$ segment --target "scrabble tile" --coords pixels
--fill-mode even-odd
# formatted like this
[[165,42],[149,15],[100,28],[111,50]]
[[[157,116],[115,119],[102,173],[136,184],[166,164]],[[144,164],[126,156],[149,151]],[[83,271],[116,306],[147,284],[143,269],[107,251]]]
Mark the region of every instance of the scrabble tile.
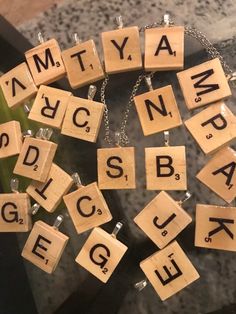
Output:
[[17,121],[9,121],[0,125],[0,159],[3,158],[12,156],[17,155],[19,154],[22,146],[22,136],[20,123]]
[[55,39],[51,39],[27,51],[25,54],[26,59],[32,75],[35,83],[38,86],[42,84],[46,85],[51,83],[62,78],[65,74],[65,68],[61,57],[61,53],[59,45]]
[[187,190],[186,161],[185,146],[170,146],[168,147],[153,147],[145,148],[145,158],[146,172],[147,190]]
[[100,189],[133,189],[136,187],[135,170],[135,162],[134,147],[118,147],[114,148],[97,149],[97,154],[98,180],[98,185]]
[[184,122],[186,126],[201,148],[205,154],[212,153],[217,149],[229,143],[236,138],[236,117],[230,110],[223,102],[219,102],[214,104]]
[[62,126],[61,134],[65,135],[80,139],[91,142],[96,142],[100,127],[103,116],[104,109],[104,105],[102,103],[96,102],[92,100],[76,97],[71,96],[70,99]]
[[186,105],[190,109],[194,109],[202,106],[208,104],[221,100],[231,95],[231,91],[225,74],[220,62],[218,58],[208,61],[178,73],[177,74],[178,79],[183,93]]
[[62,56],[67,73],[67,77],[72,88],[77,88],[95,82],[104,78],[104,73],[101,62],[98,55],[95,44],[93,40],[89,40],[82,43],[75,44],[77,45],[62,52]]
[[32,226],[31,216],[30,211],[31,206],[29,196],[25,193],[8,193],[4,194],[0,194],[0,213],[1,217],[0,222],[0,232],[26,232],[30,230]]
[[96,227],[93,230],[76,258],[76,262],[83,267],[100,280],[105,283],[106,283],[119,263],[128,248],[122,243],[100,228]]
[[236,207],[227,207],[201,204],[197,204],[196,209],[196,217],[195,240],[195,246],[200,247],[215,249],[225,250],[230,251],[236,251],[235,225],[236,223]]
[[144,232],[159,248],[163,248],[179,234],[192,220],[191,216],[174,200],[165,192],[161,191],[138,215],[134,219],[135,222]]
[[112,216],[107,205],[105,200],[100,190],[99,190],[96,182],[88,185],[80,188],[73,192],[64,196],[63,199],[65,203],[71,218],[78,234],[82,233],[90,229],[101,225],[111,220]]
[[46,210],[49,212],[54,212],[60,203],[62,199],[63,195],[67,193],[71,187],[73,183],[72,177],[65,172],[65,171],[55,164],[53,163],[49,172],[46,182],[42,183],[38,181],[32,181],[28,187],[26,191],[32,198]]
[[182,249],[176,241],[175,241],[163,249],[155,253],[144,260],[140,264],[141,268],[152,285],[156,292],[160,297],[162,301],[167,299],[181,290],[199,278],[199,274],[190,261]]
[[184,27],[180,26],[176,26],[172,27],[152,28],[145,30],[145,53],[144,55],[145,71],[162,71],[171,70],[182,69],[184,64]]
[[145,136],[163,131],[177,127],[181,125],[182,121],[171,85],[169,85],[162,88],[156,89],[140,95],[134,97],[134,101],[138,114],[141,124],[143,132]]
[[55,153],[57,148],[57,144],[49,141],[33,138],[25,138],[22,148],[14,169],[13,173],[36,180],[41,182],[45,182],[49,173]]
[[70,97],[72,94],[68,92],[61,89],[54,88],[41,85],[29,114],[28,118],[35,121],[42,123],[46,125],[60,129]]
[[236,151],[235,151],[229,147],[226,147],[217,152],[206,164],[196,176],[198,179],[214,192],[227,202],[230,203],[233,201],[236,196]]
[[139,32],[138,27],[134,26],[135,27],[131,27],[119,29],[101,33],[102,44],[103,48],[105,67],[107,73],[117,73],[127,71],[137,70],[142,68],[142,62],[140,45]]
[[48,225],[42,221],[37,221],[34,226],[27,240],[22,252],[22,256],[29,261],[44,271],[50,274],[55,270],[57,266],[62,254],[69,239],[67,236],[51,226]]
[[25,101],[35,95],[37,91],[37,88],[34,82],[27,65],[25,62],[22,63],[1,76],[0,81],[0,85],[2,89],[5,99],[7,103],[10,108],[16,108]]

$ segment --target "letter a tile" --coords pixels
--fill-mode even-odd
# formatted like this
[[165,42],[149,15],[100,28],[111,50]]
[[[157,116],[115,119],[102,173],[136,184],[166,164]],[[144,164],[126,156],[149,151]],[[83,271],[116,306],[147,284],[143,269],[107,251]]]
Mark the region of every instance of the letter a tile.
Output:
[[194,109],[204,105],[212,103],[226,98],[231,95],[231,91],[225,74],[219,59],[215,57],[215,59],[208,61],[178,73],[177,74],[178,79],[183,93],[186,105],[190,109]]
[[197,114],[184,122],[186,126],[201,148],[205,154],[211,153],[222,146],[230,143],[236,136],[236,117],[222,101],[212,105]]
[[100,228],[96,227],[93,230],[76,258],[76,262],[83,267],[100,280],[105,283],[106,283],[112,274],[122,258],[128,248],[122,243]]
[[22,136],[20,123],[17,121],[10,121],[0,125],[0,159],[12,156],[17,155],[19,154],[22,147]]
[[156,89],[140,95],[134,97],[135,104],[144,134],[145,136],[180,126],[182,123],[181,117],[178,108],[173,91],[172,87],[170,85],[162,88]]
[[186,160],[185,146],[170,146],[168,147],[153,147],[145,148],[146,179],[147,183],[147,190],[187,190]]
[[230,147],[226,147],[217,152],[212,158],[202,169],[196,176],[200,181],[217,194],[228,203],[232,202],[236,196],[236,152],[232,149]]
[[34,226],[27,240],[22,252],[22,256],[29,261],[44,271],[50,274],[55,270],[57,266],[62,254],[69,239],[67,236],[51,226],[48,225],[42,221],[37,221]]
[[55,153],[57,148],[57,144],[49,141],[33,138],[25,138],[22,148],[21,152],[16,163],[13,173],[36,180],[41,182],[45,182],[49,173]]
[[134,147],[126,147],[122,148],[118,147],[116,148],[112,148],[98,149],[97,152],[98,181],[99,189],[133,189],[136,187],[135,172],[135,162]]
[[159,248],[163,248],[179,234],[192,220],[191,216],[174,200],[169,196],[166,192],[162,191],[134,218],[135,223],[142,229],[145,233]]
[[61,51],[57,41],[55,39],[51,39],[27,51],[25,54],[26,59],[32,75],[35,83],[38,86],[42,84],[46,85],[51,83],[62,78],[65,74],[65,68],[61,56]]
[[209,205],[197,204],[196,209],[196,217],[195,240],[195,246],[200,247],[215,249],[225,250],[230,251],[236,251],[235,223],[236,223],[236,207],[228,207]]
[[140,45],[139,32],[138,27],[134,26],[134,27],[123,28],[121,29],[105,32],[101,34],[104,56],[105,66],[106,71],[108,74],[128,71],[137,70],[142,68],[142,62]]
[[99,190],[96,182],[95,182],[83,187],[82,187],[71,193],[64,196],[63,198],[77,232],[79,234],[86,231],[90,229],[101,225],[111,220],[112,216],[107,205],[105,200],[100,190]]
[[46,125],[60,129],[71,94],[72,93],[59,89],[45,86],[41,85],[29,114],[28,118],[35,121],[42,123]]
[[175,241],[163,249],[155,253],[144,260],[140,264],[141,268],[152,285],[156,292],[160,297],[162,301],[167,299],[181,290],[199,278],[199,274],[198,273],[182,249],[176,241]]

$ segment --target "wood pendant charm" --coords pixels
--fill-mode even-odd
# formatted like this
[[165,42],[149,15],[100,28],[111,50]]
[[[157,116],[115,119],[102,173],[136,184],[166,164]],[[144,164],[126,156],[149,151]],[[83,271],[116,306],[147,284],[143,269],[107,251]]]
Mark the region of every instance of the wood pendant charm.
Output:
[[37,88],[30,73],[29,69],[26,63],[24,62],[22,63],[1,76],[0,81],[0,85],[2,89],[5,99],[7,103],[10,108],[15,108],[22,104],[23,102],[32,97],[36,94]]
[[143,132],[145,136],[149,135],[180,126],[182,122],[171,84],[162,88],[156,89],[140,95],[134,97],[134,101],[138,114],[141,124]]
[[101,225],[111,220],[112,216],[107,205],[105,200],[100,190],[99,190],[96,182],[88,185],[80,188],[72,193],[68,194],[63,197],[65,203],[75,227],[78,234],[82,233],[90,229]]
[[135,170],[135,156],[134,147],[119,147],[115,148],[98,149],[97,152],[98,181],[98,185],[100,189],[133,189],[136,187]]
[[122,243],[100,228],[96,227],[93,230],[76,258],[76,262],[79,264],[104,283],[106,283],[112,274],[122,258],[128,248]]
[[0,159],[12,156],[17,155],[20,153],[22,146],[22,136],[20,123],[17,121],[10,121],[0,125]]
[[141,69],[142,67],[142,62],[140,44],[139,32],[138,27],[134,26],[134,27],[123,28],[111,31],[101,33],[102,44],[103,46],[104,58],[106,73],[110,74]]
[[36,180],[41,182],[45,182],[49,173],[55,153],[58,145],[52,142],[40,139],[32,138],[25,138],[22,148],[14,169],[13,173]]
[[69,239],[66,235],[62,233],[53,227],[48,225],[42,221],[37,221],[34,225],[32,230],[27,240],[22,252],[22,256],[29,261],[44,271],[50,274],[54,271],[59,261],[67,243]]
[[29,119],[39,122],[52,127],[60,129],[71,94],[71,93],[63,90],[42,85],[41,85],[29,114]]
[[83,140],[91,142],[96,142],[99,131],[101,124],[102,119],[104,110],[104,106],[102,103],[96,102],[92,100],[71,96],[70,99],[62,126],[62,134]]
[[210,205],[197,204],[196,209],[196,217],[195,240],[195,246],[216,249],[231,251],[236,251],[235,225],[236,223],[236,207],[226,207]]
[[62,52],[62,56],[65,66],[67,73],[67,77],[69,81],[71,87],[75,89],[76,88],[95,82],[104,78],[104,72],[96,48],[95,44],[93,40],[89,40],[82,43],[75,44],[77,45]]
[[51,39],[46,41],[35,47],[29,50],[25,53],[25,57],[27,61],[29,67],[35,83],[38,86],[42,84],[46,85],[51,83],[62,78],[65,74],[65,68],[61,56],[61,51],[57,41],[55,39]]
[[31,216],[30,209],[31,208],[29,196],[25,193],[9,193],[4,194],[0,194],[0,209],[1,213],[0,226],[0,232],[26,232],[30,230],[32,226]]
[[181,89],[183,93],[186,105],[190,109],[194,109],[202,106],[208,104],[224,99],[231,95],[231,91],[225,74],[220,61],[217,57],[215,59],[208,61],[196,66],[178,73],[177,74]]
[[160,249],[164,247],[178,235],[192,220],[191,216],[174,200],[169,196],[166,192],[162,191],[134,218],[135,223],[141,228],[144,232]]
[[145,148],[145,156],[146,174],[147,190],[187,190],[186,160],[185,146],[171,146],[167,147],[153,147]]
[[67,193],[73,184],[73,180],[70,175],[69,175],[57,165],[53,163],[49,172],[46,182],[42,183],[38,181],[32,181],[28,187],[26,191],[32,198],[46,210],[49,212],[54,212],[60,203],[62,199],[63,195]]
[[160,297],[162,301],[167,299],[181,290],[199,278],[199,274],[194,267],[182,249],[176,241],[175,241],[163,249],[155,253],[144,260],[140,264],[141,268],[157,293]]
[[236,117],[223,102],[219,102],[210,106],[206,109],[202,111],[186,121],[185,122],[186,126],[201,148],[205,154],[211,153],[222,146],[230,143],[236,136]]
[[226,147],[217,152],[207,164],[203,168],[196,176],[200,181],[217,194],[228,203],[232,202],[236,196],[236,151],[235,151],[229,147]]
[[184,64],[184,27],[180,26],[176,26],[172,27],[152,28],[145,30],[145,71],[162,71],[171,70],[182,69]]

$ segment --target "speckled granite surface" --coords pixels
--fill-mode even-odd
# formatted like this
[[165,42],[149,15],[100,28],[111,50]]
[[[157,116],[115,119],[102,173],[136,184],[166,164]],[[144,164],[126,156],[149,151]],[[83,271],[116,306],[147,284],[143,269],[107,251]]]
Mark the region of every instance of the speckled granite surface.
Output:
[[[95,39],[100,51],[99,32],[114,28],[113,20],[118,14],[122,14],[125,24],[142,26],[160,19],[163,13],[169,10],[176,24],[192,24],[208,35],[210,39],[219,44],[226,59],[234,67],[236,59],[235,42],[236,29],[234,21],[236,12],[236,3],[230,0],[206,1],[184,1],[180,0],[170,1],[103,1],[90,1],[86,0],[74,1],[67,0],[47,12],[18,28],[33,44],[37,43],[37,32],[42,31],[46,37],[55,37],[63,49],[72,46],[72,34],[77,31],[80,37],[85,40],[91,37]],[[192,314],[205,313],[218,309],[225,305],[236,302],[236,274],[235,253],[194,248],[192,238],[189,245],[185,245],[185,237],[193,236],[194,224],[189,229],[184,231],[178,239],[191,260],[201,275],[201,279],[166,302],[162,303],[150,285],[140,293],[131,288],[118,314],[124,314],[132,312],[137,314],[168,313]],[[70,242],[54,275],[48,276],[30,264],[26,264],[29,277],[38,307],[39,313],[48,314],[53,312],[68,295],[76,289],[87,274],[74,263],[74,259],[88,234],[77,236],[70,220],[67,216],[63,230],[71,237]],[[136,112],[132,109],[130,117],[130,124],[128,129],[131,145],[136,146],[137,174],[137,189],[133,191],[117,191],[134,237],[142,239],[146,236],[133,224],[132,219],[157,193],[145,190],[144,161],[144,147],[163,146],[163,138],[162,134],[155,135],[144,138],[141,131]],[[170,132],[172,145],[187,145],[188,179],[189,188],[195,195],[184,207],[194,219],[195,206],[196,202],[217,204],[225,204],[221,200],[196,180],[194,176],[207,160],[185,128],[181,127]],[[120,123],[121,112],[127,102],[132,85],[137,77],[137,73],[133,73],[130,77],[132,83],[127,83],[122,75],[113,76],[108,90],[107,97],[111,110],[112,129],[116,129]],[[190,118],[191,114],[187,110],[173,72],[154,76],[154,87],[172,84],[183,119]],[[186,39],[186,54],[190,55],[195,51],[199,50],[200,46],[191,39]],[[61,163],[66,171],[71,171],[74,166],[67,161],[67,151],[63,149]],[[189,56],[186,67],[203,62],[203,58]],[[236,113],[234,106],[236,92],[227,103],[232,110]],[[183,193],[171,192],[170,194],[177,199],[183,196]],[[141,270],[134,282],[143,279]],[[21,235],[19,239],[21,246],[24,242],[26,237]],[[100,135],[100,141],[103,145],[103,130]],[[140,93],[145,91],[146,87],[142,86]],[[62,137],[61,144],[66,143]]]

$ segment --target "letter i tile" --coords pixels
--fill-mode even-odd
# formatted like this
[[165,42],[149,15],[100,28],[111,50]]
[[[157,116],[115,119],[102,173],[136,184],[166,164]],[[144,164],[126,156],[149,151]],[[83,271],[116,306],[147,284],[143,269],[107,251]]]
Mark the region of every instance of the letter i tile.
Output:
[[54,271],[59,261],[67,243],[69,239],[69,237],[59,231],[56,226],[50,226],[42,221],[37,221],[34,226],[27,240],[22,252],[22,256],[29,261],[44,271],[50,274]]
[[152,285],[156,292],[160,297],[162,301],[167,299],[181,290],[199,278],[199,274],[194,267],[182,249],[176,241],[174,241],[166,247],[150,256],[141,262],[140,265],[141,268]]
[[128,248],[122,243],[116,239],[113,235],[109,234],[102,229],[98,227],[94,228],[89,237],[76,258],[76,262],[86,269],[96,277],[103,282],[106,283],[112,274],[122,258]]

